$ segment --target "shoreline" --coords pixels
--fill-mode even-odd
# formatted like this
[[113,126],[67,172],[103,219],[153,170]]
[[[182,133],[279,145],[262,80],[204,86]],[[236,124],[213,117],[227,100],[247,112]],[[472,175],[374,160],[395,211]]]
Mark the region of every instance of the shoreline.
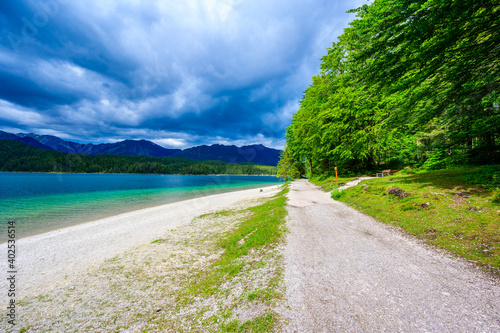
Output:
[[[16,299],[36,295],[63,283],[70,281],[71,277],[83,272],[89,268],[97,265],[138,245],[150,242],[162,236],[171,229],[190,222],[196,217],[209,212],[223,209],[243,200],[250,200],[269,196],[275,193],[280,185],[269,186],[223,193],[200,197],[133,211],[102,219],[56,230],[16,240],[16,264],[18,285]],[[6,275],[0,279],[0,288],[5,291],[7,287]],[[7,274],[7,261],[3,260],[0,264],[3,276]],[[2,253],[7,253],[7,242],[0,245]],[[7,301],[7,295],[2,295],[1,299],[3,303]]]
[[[198,191],[200,192],[187,198],[179,199],[173,199],[169,197],[167,202],[160,203],[156,202],[149,204],[143,204],[142,207],[138,207],[133,209],[129,209],[116,212],[99,214],[101,216],[94,217],[88,220],[68,223],[68,225],[64,225],[53,228],[47,227],[34,232],[30,231],[26,236],[19,237],[18,233],[16,239],[19,240],[63,229],[88,223],[92,223],[103,219],[110,218],[135,211],[171,204],[184,201],[208,196],[241,191],[256,189],[273,186],[278,186],[281,184],[275,183],[269,183],[271,184],[261,183],[263,184],[251,185],[240,185],[233,187],[227,187],[215,185],[213,186],[218,186],[217,189],[203,189]],[[1,246],[7,243],[7,238],[0,234],[0,246]],[[250,188],[245,188],[250,186]]]
[[36,174],[62,174],[69,175],[67,174],[84,175],[158,175],[163,176],[167,175],[186,176],[258,176],[262,177],[263,176],[274,177],[280,179],[274,174],[188,174],[166,173],[93,173],[61,172],[55,172],[33,171],[0,171],[0,173],[13,173]]

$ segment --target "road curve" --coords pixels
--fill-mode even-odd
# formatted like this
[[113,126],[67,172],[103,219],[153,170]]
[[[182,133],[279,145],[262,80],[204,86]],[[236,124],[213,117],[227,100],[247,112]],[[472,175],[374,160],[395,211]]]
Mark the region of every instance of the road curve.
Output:
[[304,179],[292,183],[288,197],[289,229],[284,254],[285,262],[286,304],[280,311],[289,324],[284,328],[284,332],[500,332],[500,281],[489,276],[470,263],[450,256],[369,217],[339,202],[333,201],[328,195]]

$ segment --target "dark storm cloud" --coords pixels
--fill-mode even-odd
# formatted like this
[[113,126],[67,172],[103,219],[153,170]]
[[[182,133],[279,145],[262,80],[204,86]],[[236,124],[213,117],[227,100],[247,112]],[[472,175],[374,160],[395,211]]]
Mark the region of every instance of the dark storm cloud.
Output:
[[364,1],[285,1],[203,0],[171,1],[110,1],[27,0],[23,1],[3,1],[0,8],[0,129],[52,134],[74,139],[105,142],[129,138],[149,139],[164,145],[180,147],[206,143],[261,143],[278,147],[283,144],[284,130],[298,106],[297,102],[317,71],[319,59],[352,18],[344,11],[360,5]]

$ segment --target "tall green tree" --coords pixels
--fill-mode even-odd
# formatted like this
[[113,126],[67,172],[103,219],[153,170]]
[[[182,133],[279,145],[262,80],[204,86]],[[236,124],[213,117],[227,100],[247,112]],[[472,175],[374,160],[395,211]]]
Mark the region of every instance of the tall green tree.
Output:
[[468,151],[470,162],[484,163],[493,160],[498,152],[498,135],[500,127],[499,99],[500,77],[500,2],[489,0],[400,0],[396,1],[380,0],[356,10],[359,19],[353,22],[345,34],[354,36],[364,41],[363,47],[354,48],[352,53],[353,61],[367,65],[360,72],[360,79],[370,83],[387,94],[406,91],[406,98],[400,107],[402,111],[393,118],[393,123],[405,122],[411,125],[414,132],[418,132],[430,122],[437,123],[447,134],[441,142],[441,148],[452,149],[457,147]]
[[366,5],[352,11],[357,17],[322,58],[320,73],[313,78],[313,83],[306,91],[287,131],[287,156],[304,163],[308,174],[329,174],[336,165],[352,171],[368,170],[384,165],[416,164],[434,168],[444,167],[452,163],[494,163],[499,161],[500,131],[500,65],[500,3],[490,0],[376,0],[370,5]]
[[279,162],[277,168],[277,176],[283,180],[296,179],[300,178],[305,172],[304,169],[304,164],[293,156],[291,150],[286,147],[281,154]]

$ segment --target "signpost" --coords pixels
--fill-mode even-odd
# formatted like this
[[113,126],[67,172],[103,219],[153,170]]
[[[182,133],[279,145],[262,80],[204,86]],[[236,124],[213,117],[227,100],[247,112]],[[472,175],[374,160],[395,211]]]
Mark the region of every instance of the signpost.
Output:
[[338,183],[337,171],[337,167],[333,168],[335,169],[336,179],[336,183]]

